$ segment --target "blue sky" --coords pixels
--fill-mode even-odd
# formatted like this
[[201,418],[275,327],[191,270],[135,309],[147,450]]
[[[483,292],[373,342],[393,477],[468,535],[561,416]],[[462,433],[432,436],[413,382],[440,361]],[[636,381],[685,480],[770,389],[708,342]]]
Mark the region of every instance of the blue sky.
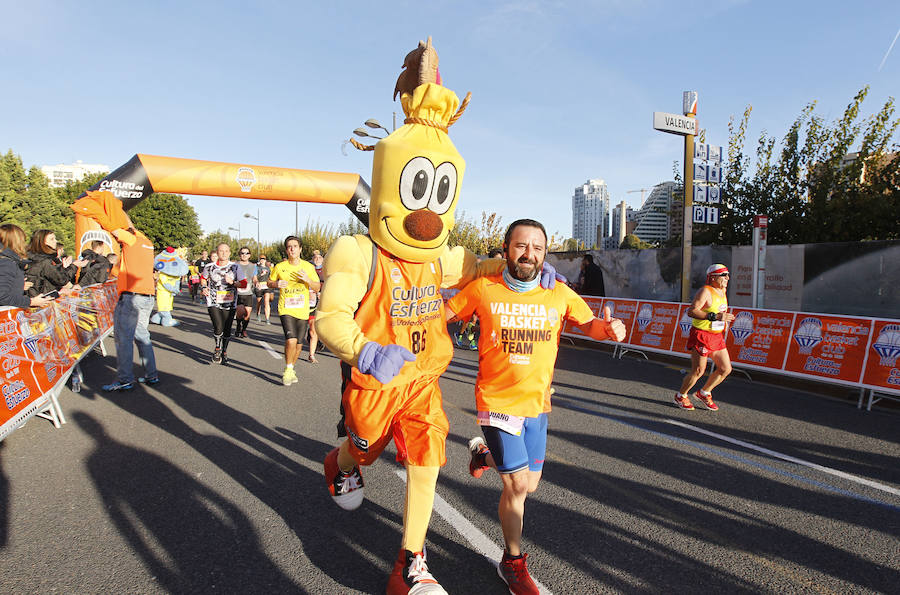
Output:
[[[118,167],[136,153],[361,174],[371,181],[371,153],[340,149],[355,127],[373,116],[389,127],[393,112],[402,113],[390,97],[405,54],[431,34],[445,84],[461,97],[472,91],[472,103],[450,134],[467,163],[459,209],[478,221],[482,211],[497,212],[506,224],[521,216],[542,220],[550,233],[571,236],[571,197],[575,186],[595,177],[606,180],[613,201],[639,206],[640,193],[625,193],[672,178],[673,161],[681,159],[682,139],[652,130],[652,111],[680,112],[683,90],[699,91],[698,118],[711,143],[726,144],[728,119],[753,105],[748,146],[764,130],[780,139],[806,103],[817,100],[817,113],[834,121],[863,85],[872,86],[863,114],[875,113],[889,96],[900,95],[900,47],[895,47],[878,70],[900,28],[900,1],[806,2],[616,0],[575,2],[174,2],[5,2],[0,45],[6,84],[1,94],[0,149],[18,152],[27,166],[84,161]],[[241,216],[260,208],[263,241],[276,240],[293,231],[295,208],[288,203],[189,196],[205,231],[241,226],[244,237],[255,235],[255,223]],[[300,227],[308,221],[337,224],[348,219],[349,211],[340,206],[299,204]]]

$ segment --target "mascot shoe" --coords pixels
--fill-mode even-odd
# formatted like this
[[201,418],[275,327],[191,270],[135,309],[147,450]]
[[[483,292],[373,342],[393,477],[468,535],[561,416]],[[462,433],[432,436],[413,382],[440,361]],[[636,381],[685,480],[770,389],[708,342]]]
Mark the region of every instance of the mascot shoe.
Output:
[[339,449],[335,447],[326,457],[324,462],[325,476],[332,498],[339,507],[345,510],[354,510],[360,507],[364,498],[364,484],[358,465],[349,472],[343,472],[339,467],[337,462]]

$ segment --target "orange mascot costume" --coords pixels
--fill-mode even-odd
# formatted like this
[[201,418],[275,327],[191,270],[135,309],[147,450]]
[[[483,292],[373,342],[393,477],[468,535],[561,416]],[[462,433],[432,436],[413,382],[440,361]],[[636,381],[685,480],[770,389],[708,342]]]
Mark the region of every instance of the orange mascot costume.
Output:
[[454,220],[465,164],[448,136],[448,128],[463,112],[457,95],[440,84],[437,55],[429,39],[408,55],[396,87],[406,116],[405,124],[375,145],[368,235],[342,236],[330,248],[324,268],[328,273],[317,315],[317,329],[320,339],[352,369],[342,397],[347,439],[325,457],[325,477],[333,499],[342,508],[352,510],[362,505],[364,488],[359,467],[371,464],[393,438],[408,475],[402,543],[387,589],[388,594],[446,593],[429,572],[424,548],[439,468],[446,463],[445,441],[449,428],[437,379],[447,369],[453,353],[440,288],[461,286],[480,275],[496,273],[505,263],[497,258],[478,264],[474,255],[460,247],[448,249],[447,242]]

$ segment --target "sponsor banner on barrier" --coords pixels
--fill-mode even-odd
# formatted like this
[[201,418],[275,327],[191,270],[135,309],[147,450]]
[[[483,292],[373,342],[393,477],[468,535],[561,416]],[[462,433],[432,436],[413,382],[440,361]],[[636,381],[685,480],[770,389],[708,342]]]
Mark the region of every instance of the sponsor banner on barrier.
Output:
[[793,327],[786,361],[783,370],[849,383],[860,383],[870,334],[872,329],[872,319],[805,313],[797,313]]
[[35,361],[47,346],[43,338],[34,335],[28,319],[28,312],[20,309],[0,310],[0,363],[0,390],[3,400],[0,410],[0,427],[52,388],[59,377],[62,370],[58,363],[43,363]]
[[637,306],[637,312],[629,343],[636,346],[642,346],[667,351],[671,351],[673,338],[680,319],[680,305],[675,303],[650,301],[638,301]]
[[115,304],[115,281],[102,285],[90,286],[71,296],[59,299],[46,308],[27,310],[11,308],[0,310],[0,390],[3,400],[0,410],[0,428],[52,389],[86,350],[93,346],[112,325],[112,310]]
[[863,384],[875,388],[883,388],[895,391],[900,391],[900,321],[875,319],[863,379]]
[[[604,298],[592,296],[580,296],[587,304],[595,316],[602,317],[602,306]],[[589,337],[568,320],[566,320],[563,329],[562,333],[590,340],[594,340]],[[614,313],[613,317],[617,316]]]
[[730,310],[736,317],[729,327],[726,343],[732,363],[738,365],[742,363],[781,371],[791,340],[791,330],[794,323],[795,313],[763,310],[753,310],[745,308],[734,308]]
[[688,352],[686,347],[692,325],[692,320],[687,314],[690,308],[690,304],[677,304],[679,308],[678,317],[671,348],[673,352],[680,354]]

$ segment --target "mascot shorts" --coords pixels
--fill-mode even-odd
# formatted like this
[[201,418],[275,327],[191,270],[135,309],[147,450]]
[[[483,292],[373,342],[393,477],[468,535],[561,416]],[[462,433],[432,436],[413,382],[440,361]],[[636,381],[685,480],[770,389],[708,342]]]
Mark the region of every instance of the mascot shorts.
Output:
[[442,466],[446,463],[445,441],[449,431],[449,424],[442,407],[442,399],[437,376],[420,377],[408,384],[381,390],[364,390],[351,381],[344,390],[342,402],[345,413],[345,424],[350,445],[350,453],[359,464],[368,465],[375,461],[393,437],[397,450],[397,460],[416,466]]

